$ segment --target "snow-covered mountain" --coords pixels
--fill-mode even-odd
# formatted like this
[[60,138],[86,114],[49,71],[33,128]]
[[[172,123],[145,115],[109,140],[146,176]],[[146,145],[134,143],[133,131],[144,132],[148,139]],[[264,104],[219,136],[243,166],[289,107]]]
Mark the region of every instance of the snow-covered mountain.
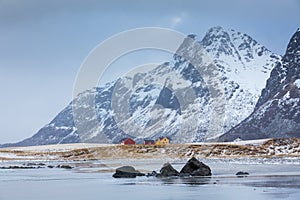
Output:
[[237,126],[219,138],[222,141],[228,141],[237,139],[235,138],[248,139],[270,138],[275,137],[300,137],[300,29],[295,33],[292,37],[289,43],[285,54],[282,59],[282,63],[279,62],[272,71],[265,88],[262,91],[262,93],[256,105],[255,110],[250,116]]
[[210,54],[220,71],[224,83],[227,103],[226,106],[226,127],[224,131],[227,131],[251,114],[260,95],[270,74],[270,71],[275,67],[276,63],[280,62],[281,57],[272,53],[249,36],[240,32],[232,30],[225,30],[220,27],[216,27],[209,30],[201,42],[205,49]]
[[[253,111],[272,69],[276,66],[281,65],[281,57],[271,52],[249,36],[233,30],[226,30],[220,27],[214,27],[209,30],[201,41],[194,40],[195,35],[189,35],[178,49],[173,60],[164,63],[146,72],[136,72],[100,87],[94,88],[84,92],[77,97],[47,125],[42,128],[32,137],[13,145],[21,146],[81,142],[118,143],[120,139],[129,136],[141,141],[145,138],[156,138],[160,136],[167,136],[171,138],[173,143],[204,141],[218,136],[228,131],[249,116]],[[77,114],[74,119],[74,108]]]

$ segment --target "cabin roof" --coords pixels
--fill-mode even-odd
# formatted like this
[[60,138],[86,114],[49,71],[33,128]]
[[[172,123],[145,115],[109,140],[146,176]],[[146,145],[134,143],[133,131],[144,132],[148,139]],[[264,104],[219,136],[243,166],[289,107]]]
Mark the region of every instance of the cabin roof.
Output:
[[170,138],[168,137],[159,137],[159,140],[167,139],[170,140]]
[[144,139],[145,142],[154,142],[154,140],[150,139]]
[[135,139],[128,137],[126,138],[124,138],[119,141],[120,143],[130,139],[131,140],[135,141],[133,140]]

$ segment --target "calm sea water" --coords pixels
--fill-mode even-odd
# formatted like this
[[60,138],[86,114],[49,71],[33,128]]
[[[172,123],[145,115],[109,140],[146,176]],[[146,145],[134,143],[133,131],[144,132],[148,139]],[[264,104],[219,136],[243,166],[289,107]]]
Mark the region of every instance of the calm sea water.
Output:
[[[110,172],[101,173],[91,170],[87,174],[83,167],[74,170],[54,169],[42,168],[44,169],[36,169],[0,170],[0,200],[18,200],[22,199],[39,200],[51,200],[55,199],[72,200],[78,199],[83,200],[116,199],[126,199],[130,200],[139,199],[160,199],[164,200],[179,199],[185,200],[192,199],[241,199],[245,200],[249,199],[253,200],[268,199],[300,199],[300,167],[298,159],[286,160],[255,160],[257,159],[247,160],[209,159],[204,162],[211,167],[214,175],[210,178],[169,178],[161,179],[150,177],[139,177],[135,179],[113,179]],[[234,174],[241,170],[249,172],[250,176],[243,178],[238,178]],[[185,164],[180,161],[174,161],[172,164],[179,169]],[[158,161],[156,164],[150,163],[145,165],[159,168]],[[1,163],[2,166],[11,164],[10,163]]]

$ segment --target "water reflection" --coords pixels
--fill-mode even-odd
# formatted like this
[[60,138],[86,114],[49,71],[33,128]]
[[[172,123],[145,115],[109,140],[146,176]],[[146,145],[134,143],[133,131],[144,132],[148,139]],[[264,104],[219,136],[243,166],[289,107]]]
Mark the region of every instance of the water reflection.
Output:
[[160,181],[164,184],[177,184],[194,185],[202,185],[211,184],[211,178],[209,177],[169,177],[167,178],[158,178],[158,181]]
[[279,175],[275,176],[264,176],[256,177],[245,183],[244,184],[244,185],[254,187],[279,188],[293,188],[300,189],[300,176],[298,175]]

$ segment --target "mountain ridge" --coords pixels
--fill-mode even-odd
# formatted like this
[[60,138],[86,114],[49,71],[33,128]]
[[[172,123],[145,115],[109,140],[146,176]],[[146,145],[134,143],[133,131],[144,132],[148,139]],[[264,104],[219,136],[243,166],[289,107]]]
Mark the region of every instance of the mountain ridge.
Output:
[[299,85],[300,81],[300,29],[298,29],[291,38],[287,46],[286,52],[282,59],[282,63],[278,63],[272,71],[270,77],[267,81],[266,87],[262,90],[262,94],[255,107],[255,111],[240,124],[219,138],[220,141],[230,141],[238,138],[242,139],[265,138],[270,136],[277,137],[300,137],[300,126],[298,125],[300,121],[300,89]]
[[[190,44],[184,42],[178,50],[191,55],[199,55],[204,54],[210,57],[210,63],[197,63],[202,66],[212,64],[220,75],[220,82],[224,87],[224,95],[226,106],[224,117],[224,123],[219,132],[210,135],[207,125],[213,121],[215,116],[212,116],[213,108],[211,93],[207,84],[196,68],[180,56],[175,54],[173,60],[163,63],[147,73],[137,73],[130,77],[124,77],[100,87],[94,88],[79,95],[48,124],[43,127],[33,136],[15,144],[9,144],[5,146],[26,146],[46,144],[89,142],[118,143],[123,137],[132,137],[142,142],[143,138],[156,138],[160,136],[170,137],[174,143],[195,142],[200,142],[223,134],[241,122],[253,112],[261,91],[273,68],[281,61],[281,57],[273,53],[249,36],[233,30],[226,30],[221,27],[212,27],[206,34],[201,41],[194,41]],[[83,114],[78,117],[86,123],[74,121],[74,105]],[[88,109],[91,98],[95,98],[95,109]],[[191,45],[200,44],[202,49],[190,49]],[[194,91],[194,95],[190,96],[185,91]],[[122,105],[119,110],[115,110],[116,106],[111,105]],[[253,85],[253,76],[258,80]],[[124,101],[128,99],[129,105],[125,105]],[[92,113],[96,111],[96,118]],[[119,94],[118,98],[113,96]],[[155,81],[160,84],[153,84]],[[121,120],[117,120],[118,116]]]

